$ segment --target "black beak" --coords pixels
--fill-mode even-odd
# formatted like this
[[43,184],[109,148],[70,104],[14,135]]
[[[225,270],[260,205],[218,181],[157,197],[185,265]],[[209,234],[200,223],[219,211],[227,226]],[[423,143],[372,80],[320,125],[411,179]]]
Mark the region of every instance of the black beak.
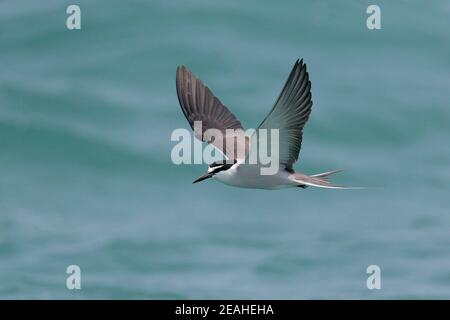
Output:
[[194,181],[192,182],[195,183],[196,183],[207,179],[212,177],[214,174],[212,172],[208,172],[204,174]]

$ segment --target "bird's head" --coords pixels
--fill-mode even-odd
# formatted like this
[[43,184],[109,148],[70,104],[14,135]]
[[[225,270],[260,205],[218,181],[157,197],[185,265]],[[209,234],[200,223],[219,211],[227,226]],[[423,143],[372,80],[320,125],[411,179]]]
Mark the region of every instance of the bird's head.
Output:
[[234,159],[234,163],[218,162],[213,162],[213,163],[209,165],[208,170],[207,172],[192,182],[196,183],[210,178],[222,171],[230,169],[236,162]]

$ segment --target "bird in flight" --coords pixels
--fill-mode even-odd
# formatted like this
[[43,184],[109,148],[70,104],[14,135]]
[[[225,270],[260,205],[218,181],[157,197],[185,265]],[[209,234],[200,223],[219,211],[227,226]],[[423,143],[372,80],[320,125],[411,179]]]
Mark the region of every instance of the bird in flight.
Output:
[[[297,161],[302,143],[303,129],[310,115],[312,105],[311,86],[305,62],[297,60],[279,96],[271,110],[257,129],[278,129],[279,135],[279,166],[275,174],[265,175],[261,174],[261,164],[251,164],[247,161],[253,140],[247,136],[236,143],[236,149],[245,151],[233,153],[226,149],[227,139],[236,139],[227,134],[231,128],[237,132],[244,132],[243,126],[235,116],[212,92],[206,85],[184,66],[178,66],[176,73],[176,87],[178,99],[182,110],[197,138],[212,144],[219,149],[229,161],[215,162],[208,166],[208,171],[192,183],[196,183],[211,178],[232,186],[245,188],[268,189],[277,189],[291,187],[298,187],[305,188],[310,186],[333,189],[347,189],[345,187],[332,184],[329,180],[329,176],[340,171],[335,170],[309,176],[295,171],[292,165]],[[223,141],[219,141],[208,136],[208,129],[215,129],[223,133]],[[201,132],[196,132],[194,122],[201,121]]]

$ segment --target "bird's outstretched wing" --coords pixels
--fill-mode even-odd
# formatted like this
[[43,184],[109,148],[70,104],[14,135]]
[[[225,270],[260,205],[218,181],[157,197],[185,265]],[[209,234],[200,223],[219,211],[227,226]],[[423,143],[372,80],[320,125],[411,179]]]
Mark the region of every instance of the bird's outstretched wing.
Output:
[[310,93],[311,86],[305,64],[301,61],[297,60],[279,96],[270,112],[257,129],[279,129],[279,162],[288,169],[292,169],[293,162],[297,161],[302,142],[303,128],[308,119],[311,112],[312,102],[311,91]]
[[[178,66],[176,73],[176,86],[178,98],[181,108],[191,127],[194,131],[196,137],[201,140],[212,144],[231,160],[236,159],[237,155],[241,154],[238,149],[242,147],[245,149],[245,144],[236,145],[239,141],[235,136],[244,137],[244,130],[239,120],[222,103],[201,80],[197,78],[184,66]],[[209,129],[215,129],[220,131],[223,136],[223,141],[217,141],[206,131]],[[233,151],[227,149],[227,139],[235,139],[235,146]],[[202,127],[201,131],[196,132],[194,125],[194,121],[201,121]],[[228,129],[234,129],[236,135],[231,136],[225,131]]]

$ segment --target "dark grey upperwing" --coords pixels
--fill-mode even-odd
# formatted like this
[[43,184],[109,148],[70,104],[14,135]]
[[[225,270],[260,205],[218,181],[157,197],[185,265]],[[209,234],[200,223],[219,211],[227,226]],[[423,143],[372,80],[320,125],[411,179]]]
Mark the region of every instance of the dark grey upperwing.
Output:
[[288,169],[292,169],[293,163],[297,161],[302,142],[303,128],[308,119],[311,112],[312,100],[310,89],[311,85],[306,67],[302,60],[297,60],[279,96],[270,112],[257,129],[279,129],[279,158],[280,164],[285,166]]
[[[211,143],[230,159],[235,159],[237,154],[236,148],[233,154],[226,151],[226,129],[240,130],[244,135],[244,130],[240,122],[221,102],[201,80],[197,78],[184,66],[178,66],[176,73],[176,86],[179,103],[184,114],[195,134],[198,139]],[[209,129],[216,129],[222,132],[224,139],[222,142],[216,141],[204,132]],[[194,121],[202,121],[202,128],[201,132],[194,132]]]

